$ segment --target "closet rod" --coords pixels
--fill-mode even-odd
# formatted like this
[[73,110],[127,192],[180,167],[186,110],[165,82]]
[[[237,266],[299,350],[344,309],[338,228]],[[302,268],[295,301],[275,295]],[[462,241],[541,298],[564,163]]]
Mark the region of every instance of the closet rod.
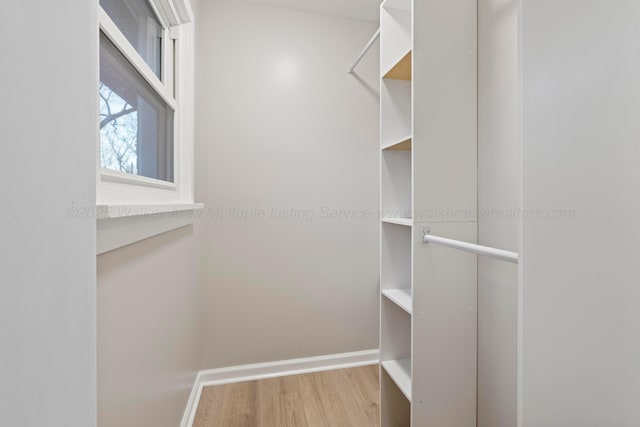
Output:
[[353,63],[348,66],[348,70],[346,71],[350,74],[353,74],[355,67],[357,66],[364,56],[372,46],[379,37],[380,35],[380,28],[379,28],[358,56]]
[[427,229],[423,236],[423,243],[431,243],[456,249],[490,257],[517,264],[519,257],[518,253],[470,243],[431,235]]

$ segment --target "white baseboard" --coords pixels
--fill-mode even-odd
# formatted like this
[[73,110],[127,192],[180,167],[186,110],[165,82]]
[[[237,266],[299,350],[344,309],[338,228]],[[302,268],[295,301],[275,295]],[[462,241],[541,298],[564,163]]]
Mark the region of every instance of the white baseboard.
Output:
[[363,351],[287,360],[238,366],[200,371],[197,376],[182,420],[181,427],[192,427],[203,387],[247,381],[308,373],[370,365],[379,363],[379,349]]
[[194,421],[201,395],[203,386],[199,383],[200,373],[198,373],[194,382],[194,384],[188,399],[186,408],[181,421],[180,427],[191,427]]

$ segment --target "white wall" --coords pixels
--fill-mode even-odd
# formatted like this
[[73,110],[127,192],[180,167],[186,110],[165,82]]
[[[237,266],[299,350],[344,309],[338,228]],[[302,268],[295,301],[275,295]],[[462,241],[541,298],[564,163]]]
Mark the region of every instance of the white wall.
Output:
[[[362,62],[355,77],[346,74],[346,65],[353,60],[377,28],[376,24],[276,8],[216,0],[201,3],[196,13],[201,19],[197,30],[196,121],[196,200],[207,205],[205,217],[195,230],[203,240],[201,257],[202,273],[203,353],[202,368],[209,368],[378,348],[378,259],[379,115],[377,46]],[[355,213],[370,211],[370,219],[323,219],[323,207]],[[236,219],[223,217],[228,208],[244,213],[264,211],[264,218]],[[284,219],[280,212],[293,209],[299,217]]]
[[640,47],[640,3],[636,0],[599,1],[595,0],[523,0],[524,178],[524,209],[558,210],[576,210],[574,219],[556,220],[532,219],[524,221],[523,272],[523,420],[526,427],[605,426],[628,427],[640,425],[640,341],[638,337],[640,289],[640,229],[638,225],[640,184]]
[[82,216],[82,208],[95,206],[95,179],[97,88],[97,59],[96,2],[60,1],[54,2],[1,2],[0,15],[4,18],[0,30],[0,54],[2,66],[0,116],[0,139],[2,148],[0,230],[0,423],[4,426],[39,427],[88,427],[96,425],[95,278],[95,221]]
[[99,256],[97,264],[98,290],[98,417],[100,427],[132,427],[136,426],[175,427],[180,424],[200,361],[200,341],[199,285],[197,275],[197,240],[193,234],[193,226],[187,226]]
[[[478,36],[479,52],[478,75],[478,171],[479,243],[518,252],[518,223],[517,210],[520,206],[520,135],[519,130],[520,110],[518,46],[518,0],[478,0]],[[516,423],[517,403],[517,265],[484,257],[478,257],[478,427],[513,427]]]

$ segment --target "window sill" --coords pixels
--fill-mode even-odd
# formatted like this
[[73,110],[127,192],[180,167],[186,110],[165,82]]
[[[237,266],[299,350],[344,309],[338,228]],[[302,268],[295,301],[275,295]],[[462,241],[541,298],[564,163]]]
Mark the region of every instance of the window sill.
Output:
[[97,205],[97,255],[105,253],[136,242],[179,228],[192,224],[198,213],[204,206],[198,203],[191,203],[187,204],[139,205]]

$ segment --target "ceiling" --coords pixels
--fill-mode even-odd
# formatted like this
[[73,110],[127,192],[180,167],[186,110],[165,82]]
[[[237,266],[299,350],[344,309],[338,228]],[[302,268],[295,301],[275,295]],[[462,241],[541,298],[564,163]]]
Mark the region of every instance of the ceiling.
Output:
[[279,7],[284,7],[304,11],[320,13],[361,20],[375,22],[379,22],[379,7],[381,0],[244,0],[245,2]]

